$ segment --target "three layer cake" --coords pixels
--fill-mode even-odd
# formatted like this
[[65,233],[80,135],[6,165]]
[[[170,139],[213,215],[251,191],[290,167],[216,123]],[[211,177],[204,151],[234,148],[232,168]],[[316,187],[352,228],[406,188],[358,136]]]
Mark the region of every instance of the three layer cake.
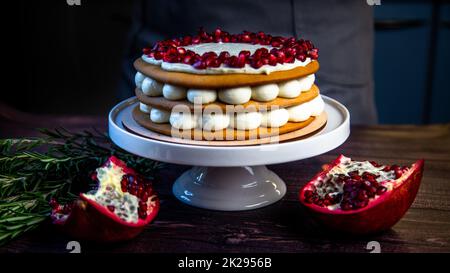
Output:
[[207,140],[240,140],[254,138],[262,138],[286,133],[301,129],[309,125],[315,118],[323,113],[324,103],[315,84],[315,73],[319,68],[318,59],[318,50],[309,40],[273,36],[260,32],[256,33],[246,32],[230,34],[217,28],[213,33],[208,33],[201,29],[196,36],[187,36],[158,42],[151,48],[144,48],[142,57],[136,60],[134,65],[137,70],[135,77],[136,93],[140,105],[132,114],[137,123],[152,131],[175,137],[191,138]]

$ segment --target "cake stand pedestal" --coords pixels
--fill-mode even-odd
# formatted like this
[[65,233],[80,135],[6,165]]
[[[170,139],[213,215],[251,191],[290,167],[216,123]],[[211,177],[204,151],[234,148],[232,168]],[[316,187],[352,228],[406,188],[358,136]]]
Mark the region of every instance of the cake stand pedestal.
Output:
[[341,103],[322,95],[325,102],[325,110],[329,116],[325,127],[310,137],[306,138],[262,145],[236,146],[210,146],[182,144],[148,138],[131,132],[124,127],[123,121],[132,122],[132,110],[138,102],[135,97],[128,99],[115,106],[109,114],[109,135],[114,143],[131,153],[144,157],[164,162],[195,166],[180,176],[173,185],[173,193],[181,201],[190,205],[207,209],[227,211],[249,210],[266,206],[280,200],[286,192],[286,185],[276,174],[266,168],[265,164],[275,164],[304,159],[319,155],[329,151],[341,145],[348,137],[350,133],[350,119],[348,110]]

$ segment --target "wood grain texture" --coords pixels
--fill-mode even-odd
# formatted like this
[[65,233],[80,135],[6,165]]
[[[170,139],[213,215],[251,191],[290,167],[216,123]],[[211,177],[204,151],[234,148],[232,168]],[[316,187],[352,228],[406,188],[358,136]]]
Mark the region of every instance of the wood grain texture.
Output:
[[[279,107],[284,108],[301,104],[312,100],[319,95],[319,88],[314,84],[309,91],[303,92],[297,97],[292,99],[278,97],[271,101],[265,102],[261,102],[253,100],[241,105],[236,105],[235,112],[240,112],[252,110],[253,111],[267,111],[272,109],[272,107]],[[195,112],[194,104],[186,100],[179,100],[177,101],[169,100],[161,96],[155,97],[148,96],[143,93],[141,89],[135,88],[135,93],[139,101],[151,107],[171,111],[176,106],[187,106],[191,112]],[[223,112],[227,112],[227,107],[234,106],[218,101],[215,102],[201,105],[202,111],[206,108],[210,111],[214,111],[220,108]],[[199,110],[200,106],[197,106]]]
[[[136,239],[129,242],[104,246],[81,241],[83,252],[145,252],[149,253],[164,252],[168,253],[181,252],[366,252],[367,242],[374,240],[380,242],[382,252],[450,252],[450,124],[429,126],[364,126],[352,127],[352,133],[347,142],[331,152],[310,159],[269,166],[287,183],[288,188],[286,196],[279,202],[271,206],[253,211],[239,212],[217,212],[190,207],[177,201],[171,192],[172,183],[188,166],[168,165],[159,176],[158,181],[155,185],[161,199],[161,210],[155,221]],[[390,230],[381,234],[365,237],[356,237],[342,236],[324,231],[311,222],[297,200],[297,192],[320,169],[322,164],[328,163],[341,153],[358,160],[369,159],[388,164],[409,164],[419,158],[426,159],[423,181],[415,201],[403,219]],[[66,252],[66,244],[71,239],[55,232],[48,224],[0,248],[0,252]],[[2,114],[0,116],[0,131],[2,136],[35,135],[33,127],[45,124],[59,124],[63,119],[46,116],[28,120],[26,115]],[[98,125],[100,129],[106,130],[106,123],[103,116],[98,119],[75,117],[66,117],[66,127],[78,129]]]
[[300,78],[317,72],[319,68],[319,61],[313,61],[304,67],[297,67],[293,69],[284,71],[278,71],[268,74],[196,74],[180,72],[166,71],[159,66],[147,63],[140,58],[134,62],[134,66],[138,71],[147,76],[160,82],[180,86],[191,88],[208,89],[217,89],[244,86],[252,86],[278,82]]

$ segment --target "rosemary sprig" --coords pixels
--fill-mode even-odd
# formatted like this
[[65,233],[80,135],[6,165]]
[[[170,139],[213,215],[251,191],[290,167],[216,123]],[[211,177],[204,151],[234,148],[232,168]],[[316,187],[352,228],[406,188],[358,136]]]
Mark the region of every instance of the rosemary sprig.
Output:
[[51,210],[48,203],[51,198],[69,201],[77,197],[79,192],[88,190],[92,186],[92,182],[89,178],[90,173],[107,160],[109,156],[114,155],[126,162],[129,166],[138,170],[145,176],[152,178],[157,170],[163,165],[158,162],[136,156],[127,152],[113,144],[107,135],[96,130],[75,133],[62,128],[52,130],[46,129],[39,130],[45,136],[38,138],[6,139],[0,139],[0,246],[26,232],[35,228],[48,218]]

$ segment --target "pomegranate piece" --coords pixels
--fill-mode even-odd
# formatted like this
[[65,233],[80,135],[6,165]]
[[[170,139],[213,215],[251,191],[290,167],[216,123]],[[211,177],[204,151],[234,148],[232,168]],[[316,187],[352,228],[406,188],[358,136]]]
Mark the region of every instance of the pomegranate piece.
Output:
[[98,188],[87,193],[81,193],[79,199],[72,203],[64,205],[57,204],[56,200],[51,200],[50,204],[52,208],[52,212],[51,216],[54,224],[73,237],[86,240],[107,242],[120,241],[131,239],[138,235],[156,216],[159,210],[159,200],[152,187],[151,182],[138,174],[132,169],[126,166],[124,162],[113,156],[112,155],[104,165],[97,169],[95,173],[92,177],[98,181]]
[[403,167],[395,165],[389,166],[384,166],[372,161],[354,161],[342,155],[329,165],[325,166],[323,171],[318,174],[300,190],[299,195],[300,201],[315,218],[327,228],[347,233],[358,234],[367,234],[379,232],[390,228],[402,218],[413,202],[418,191],[423,171],[424,161],[420,159],[409,167]]

